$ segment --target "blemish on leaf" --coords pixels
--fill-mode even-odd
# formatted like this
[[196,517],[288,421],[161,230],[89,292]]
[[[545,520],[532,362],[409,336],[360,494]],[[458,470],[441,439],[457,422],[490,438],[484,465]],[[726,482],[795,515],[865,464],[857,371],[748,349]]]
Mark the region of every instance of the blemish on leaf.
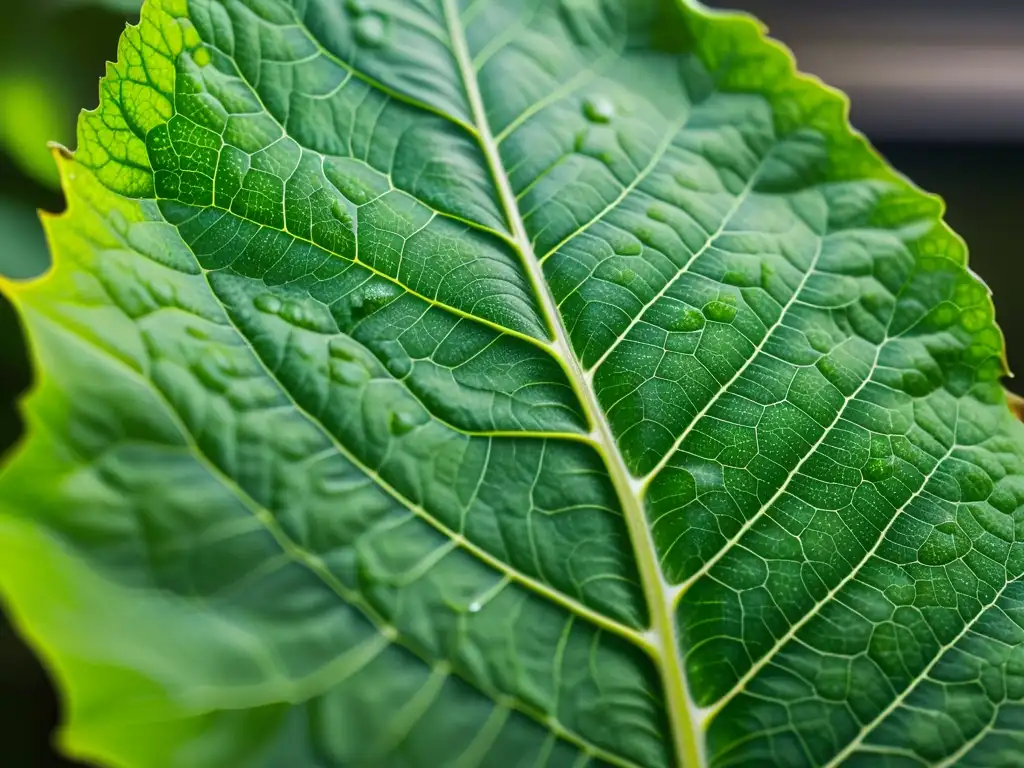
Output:
[[282,301],[272,294],[264,294],[257,297],[254,301],[254,305],[259,311],[270,314],[276,314],[280,312],[282,307]]

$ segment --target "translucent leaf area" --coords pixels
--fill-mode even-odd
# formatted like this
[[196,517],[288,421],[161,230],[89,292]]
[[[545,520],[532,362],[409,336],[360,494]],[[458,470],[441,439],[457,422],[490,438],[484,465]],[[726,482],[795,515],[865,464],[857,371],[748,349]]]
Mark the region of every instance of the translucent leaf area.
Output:
[[1021,766],[1024,745],[1024,430],[1005,405],[1003,347],[987,289],[967,268],[965,247],[940,220],[943,205],[894,173],[847,124],[844,98],[794,71],[793,60],[747,17],[720,15],[678,0],[148,0],[101,83],[99,108],[82,116],[74,156],[58,155],[69,210],[46,221],[55,266],[39,280],[2,283],[28,330],[39,382],[24,404],[29,433],[0,476],[0,586],[15,620],[57,676],[66,699],[65,750],[103,766],[171,768],[822,766]]

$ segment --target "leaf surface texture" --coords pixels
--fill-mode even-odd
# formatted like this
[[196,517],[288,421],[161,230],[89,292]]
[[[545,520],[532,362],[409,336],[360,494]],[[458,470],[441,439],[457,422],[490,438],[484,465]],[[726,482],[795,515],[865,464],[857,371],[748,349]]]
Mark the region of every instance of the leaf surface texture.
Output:
[[506,0],[148,0],[101,83],[99,108],[82,115],[75,158],[59,158],[70,210],[46,221],[56,266],[40,281],[5,284],[27,327],[41,381],[27,402],[28,436],[0,477],[0,583],[18,621],[59,675],[69,703],[64,743],[72,753],[119,766],[823,766],[1018,765],[1024,750],[1024,434],[1005,405],[1003,347],[987,289],[967,268],[965,247],[941,222],[941,203],[897,176],[847,124],[844,98],[802,75],[753,20],[660,0],[529,2]]

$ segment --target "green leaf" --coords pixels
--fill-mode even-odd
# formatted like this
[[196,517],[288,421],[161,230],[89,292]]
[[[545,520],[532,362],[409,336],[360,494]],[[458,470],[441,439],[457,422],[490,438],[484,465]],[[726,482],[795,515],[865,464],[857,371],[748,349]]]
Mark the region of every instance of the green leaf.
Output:
[[58,676],[68,704],[62,743],[71,754],[116,766],[656,766],[1019,765],[1024,739],[1024,427],[1011,417],[1001,385],[1003,347],[987,289],[967,269],[964,245],[941,222],[942,204],[896,175],[847,124],[844,98],[802,75],[752,19],[659,0],[524,2],[493,0],[148,0],[102,84],[99,108],[82,116],[75,159],[59,158],[70,210],[47,221],[56,266],[39,282],[6,286],[28,329],[40,382],[25,404],[29,435],[0,478],[0,583],[15,618]]

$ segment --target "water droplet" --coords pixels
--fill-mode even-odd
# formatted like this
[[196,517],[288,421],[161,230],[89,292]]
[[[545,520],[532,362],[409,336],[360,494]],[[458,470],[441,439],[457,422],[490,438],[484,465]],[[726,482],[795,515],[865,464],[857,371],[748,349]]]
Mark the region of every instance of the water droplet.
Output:
[[364,302],[368,304],[368,311],[374,311],[390,301],[402,292],[400,288],[392,283],[385,281],[378,281],[368,286],[363,295]]
[[163,282],[154,282],[149,285],[149,291],[155,302],[161,306],[165,306],[173,304],[175,299],[175,291],[173,287]]
[[612,279],[616,283],[622,286],[628,286],[636,279],[636,273],[630,269],[623,269],[614,275]]
[[352,490],[354,485],[352,478],[344,474],[337,475],[331,474],[325,474],[316,479],[315,484],[318,490],[327,495],[339,495]]
[[342,338],[335,338],[330,340],[328,347],[329,355],[334,358],[345,361],[351,361],[355,359],[355,354],[348,341]]
[[415,428],[419,422],[415,415],[407,412],[393,412],[389,422],[389,430],[392,435],[399,436],[406,434]]
[[637,256],[641,254],[643,249],[642,245],[638,241],[630,240],[618,245],[616,252],[618,255],[629,256]]
[[481,603],[478,601],[474,601],[468,605],[467,609],[469,613],[476,613],[480,611],[482,607]]
[[895,464],[895,458],[891,456],[884,458],[874,458],[868,461],[863,470],[863,474],[866,479],[873,482],[878,482],[892,476]]
[[352,227],[353,218],[347,205],[343,200],[335,198],[331,204],[331,213],[334,218],[347,227]]
[[386,31],[385,21],[382,17],[376,14],[367,14],[362,16],[356,21],[355,28],[355,35],[356,39],[361,45],[369,47],[375,47],[379,45],[383,42]]
[[212,392],[225,393],[230,387],[230,378],[235,372],[232,362],[228,356],[220,349],[215,349],[210,352],[202,355],[198,361],[193,367],[193,371],[197,379]]
[[389,372],[397,379],[403,379],[409,375],[412,369],[412,363],[409,356],[403,355],[394,355],[388,358],[385,362],[385,366]]
[[280,316],[285,320],[299,327],[305,327],[309,325],[310,321],[309,315],[303,307],[299,303],[288,301],[280,309]]
[[932,384],[927,376],[920,372],[916,371],[907,371],[902,376],[902,383],[904,391],[915,397],[923,397],[931,393],[935,387]]
[[677,184],[686,189],[691,189],[695,190],[698,189],[698,185],[688,175],[681,173],[677,173],[673,177]]
[[282,302],[275,296],[271,294],[264,294],[257,297],[254,301],[254,305],[259,311],[271,314],[276,314],[281,310]]
[[223,349],[215,348],[207,357],[214,366],[225,374],[232,375],[237,371],[233,359]]
[[208,66],[211,61],[211,55],[208,49],[205,46],[194,48],[192,55],[192,59],[197,66],[201,68]]
[[737,312],[736,307],[729,303],[715,300],[710,302],[704,306],[703,311],[704,316],[709,320],[724,323],[730,323],[735,317]]
[[743,287],[748,285],[748,280],[745,274],[737,270],[730,270],[725,272],[722,278],[722,282],[728,285]]
[[670,330],[682,332],[690,332],[699,330],[705,326],[705,320],[703,314],[698,310],[692,308],[688,308],[683,311],[672,325]]
[[870,311],[874,312],[879,310],[883,307],[886,300],[884,295],[878,292],[866,292],[861,297],[861,302],[864,307]]
[[814,350],[823,354],[827,354],[832,348],[832,343],[830,335],[825,331],[815,328],[810,328],[804,332],[809,344]]
[[816,366],[819,371],[825,378],[834,383],[838,380],[839,368],[833,359],[827,356],[821,358],[817,361]]
[[661,208],[657,206],[652,206],[647,211],[648,218],[660,222],[666,222],[668,218],[666,212]]
[[584,113],[587,119],[596,123],[607,123],[615,116],[615,109],[613,104],[610,100],[603,96],[596,96],[587,99],[584,104]]
[[330,366],[330,371],[332,379],[343,385],[353,387],[362,386],[369,378],[369,372],[362,366],[354,362],[338,360],[332,360]]

